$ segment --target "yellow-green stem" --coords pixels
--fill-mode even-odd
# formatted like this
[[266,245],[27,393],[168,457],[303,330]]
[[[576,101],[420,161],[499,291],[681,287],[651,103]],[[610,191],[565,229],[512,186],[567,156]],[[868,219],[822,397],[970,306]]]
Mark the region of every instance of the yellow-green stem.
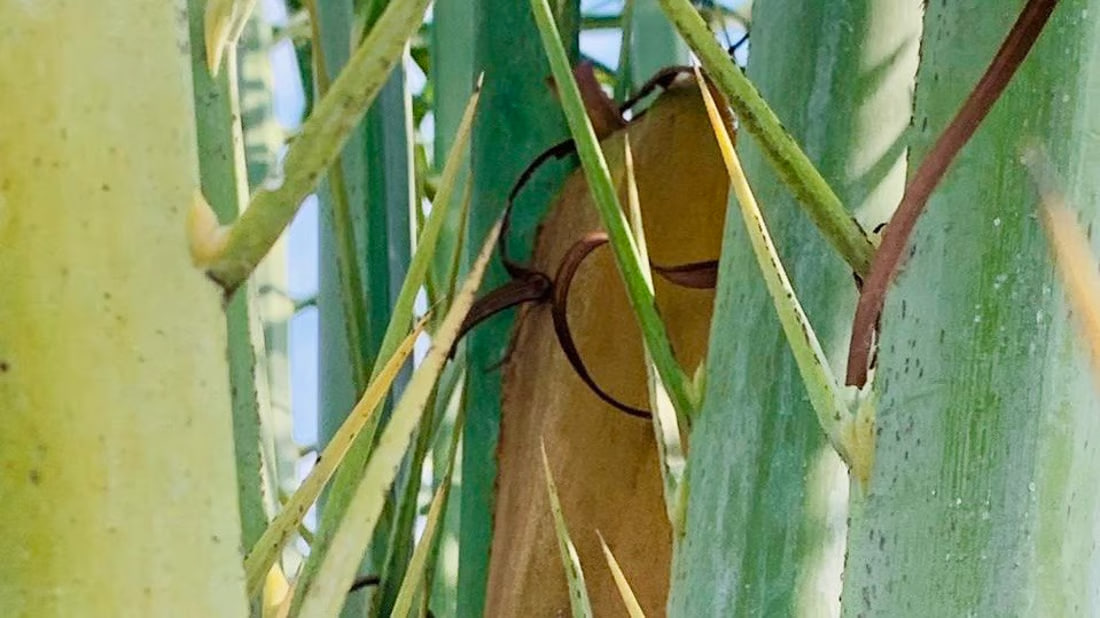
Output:
[[231,427],[225,323],[219,291],[190,262],[184,221],[198,178],[187,15],[182,2],[143,0],[0,2],[0,121],[0,410],[0,545],[0,616],[246,616]]

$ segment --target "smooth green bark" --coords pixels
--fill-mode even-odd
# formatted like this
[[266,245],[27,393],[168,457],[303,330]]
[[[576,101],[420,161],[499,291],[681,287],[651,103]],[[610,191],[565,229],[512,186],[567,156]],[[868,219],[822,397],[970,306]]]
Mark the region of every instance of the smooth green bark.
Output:
[[[185,222],[198,181],[186,3],[155,0],[0,2],[0,91],[13,94],[0,101],[0,320],[0,532],[0,616],[165,616],[246,616],[233,450],[225,327],[219,289],[191,264]],[[121,87],[120,77],[140,87]]]
[[[433,148],[435,170],[441,171],[448,152],[454,141],[463,112],[464,100],[469,98],[475,83],[475,18],[477,3],[466,0],[436,0],[433,9],[431,49],[431,79],[433,83],[435,132]],[[458,592],[457,588],[460,496],[462,483],[462,471],[456,460],[451,479],[451,488],[447,495],[444,519],[437,536],[432,562],[435,570],[426,577],[431,593],[431,608],[435,616],[455,616]],[[451,205],[429,277],[439,294],[445,293],[450,285],[446,278],[452,268],[452,257],[457,249],[465,222],[461,202],[464,191],[456,191],[456,203]],[[433,452],[433,470],[442,470],[446,464],[446,440],[438,437]],[[447,402],[442,400],[437,414],[443,419],[439,431],[441,437],[454,431],[450,417],[444,414]],[[452,363],[443,371],[456,372],[462,370],[458,363]],[[459,186],[468,182],[468,165]],[[461,457],[460,446],[454,457]]]
[[[1096,488],[1100,480],[1100,417],[1086,359],[1075,343],[1077,334],[1054,273],[1035,208],[1037,197],[1019,160],[1020,148],[1032,139],[1049,152],[1068,198],[1089,230],[1098,214],[1100,135],[1098,2],[1075,0],[1060,3],[1036,47],[932,197],[910,243],[909,259],[887,299],[882,321],[876,389],[879,393],[877,461],[868,498],[853,516],[844,598],[845,616],[1089,616],[1097,612],[1100,531]],[[984,70],[1024,2],[989,3],[969,0],[928,5],[916,95],[912,164],[926,152]]]
[[[320,372],[319,443],[324,446],[346,417],[358,397],[377,354],[408,261],[411,185],[408,130],[405,120],[404,68],[398,65],[388,79],[357,128],[352,133],[336,165],[342,165],[344,192],[342,198],[334,193],[342,188],[328,182],[320,193],[321,202],[319,310]],[[339,73],[356,41],[352,41],[353,1],[317,2],[320,34],[325,64],[331,80]],[[346,199],[354,241],[354,262],[361,290],[346,290],[335,253],[341,251],[334,213],[336,199]],[[381,543],[366,561],[363,574],[379,574],[388,530],[388,516],[384,516],[376,539]],[[318,541],[326,545],[349,496],[341,496],[335,508],[341,512],[324,514],[328,501],[322,503],[323,516]],[[366,615],[368,591],[350,596],[345,615]],[[356,294],[365,315],[347,316],[345,294]],[[360,471],[365,463],[365,451],[355,450],[345,462],[349,469]],[[358,320],[358,341],[349,341],[347,321]],[[334,484],[345,487],[349,472],[339,471]],[[317,562],[309,560],[307,569],[311,578]],[[371,428],[359,440],[370,441]],[[348,363],[353,354],[359,358],[358,363]]]
[[[414,186],[412,116],[403,67],[398,67],[365,118],[366,129],[367,208],[365,244],[367,256],[365,286],[368,290],[368,309],[371,313],[369,328],[380,344],[409,265],[412,234],[410,218],[417,193]],[[381,590],[386,615],[394,599],[412,549],[412,517],[400,517],[400,501],[396,498],[406,481],[419,484],[419,471],[404,472],[394,487],[393,518],[384,517],[378,529],[371,559],[387,579]],[[395,381],[394,392],[402,393],[409,378],[407,369]],[[397,317],[411,321],[412,315]]]
[[[221,72],[214,78],[207,68],[206,46],[195,44],[191,49],[200,176],[203,194],[223,224],[234,221],[249,197],[244,157],[237,84],[236,47],[226,49]],[[262,339],[253,337],[255,316],[249,302],[254,296],[253,283],[247,282],[232,297],[226,305],[229,375],[231,389],[238,497],[240,507],[243,551],[247,552],[263,532],[268,520],[268,506],[265,502],[260,430],[261,404],[257,381],[257,357],[255,344],[262,346]],[[206,0],[188,0],[191,41],[203,41]]]
[[[846,473],[818,424],[761,276],[736,203],[728,211],[709,355],[706,398],[701,415],[693,429],[687,474],[689,489],[685,532],[677,547],[668,612],[673,616],[830,616],[838,611],[848,486]],[[766,2],[755,7],[749,76],[854,215],[870,228],[884,220],[901,195],[905,169],[902,137],[908,124],[920,25],[918,1],[851,0],[807,5],[802,2]],[[856,293],[851,271],[820,235],[771,168],[754,139],[739,141],[746,171],[794,287],[834,367],[841,367]]]
[[632,80],[638,87],[660,70],[669,66],[686,64],[690,56],[688,47],[682,40],[673,25],[668,21],[656,0],[634,0],[633,29],[631,48]]
[[[301,204],[317,187],[324,173],[337,159],[350,134],[403,58],[408,40],[416,33],[430,0],[408,0],[390,5],[379,18],[377,27],[372,27],[350,57],[347,65],[351,70],[341,71],[312,110],[295,139],[289,144],[278,183],[266,185],[254,193],[249,205],[240,218],[227,232],[216,253],[209,257],[208,273],[230,292],[247,278],[293,218]],[[344,240],[340,257],[350,259],[353,246]],[[353,290],[357,285],[350,281],[345,286]]]
[[[475,68],[475,18],[477,3],[466,0],[436,0],[433,6],[433,18],[431,30],[431,79],[433,87],[433,113],[434,117],[433,166],[436,173],[440,173],[452,144],[467,101],[473,91],[478,72]],[[432,270],[433,287],[441,294],[445,292],[448,282],[444,279],[451,266],[451,258],[459,238],[459,228],[462,224],[461,211],[457,203],[452,205],[444,233],[440,239]],[[468,164],[461,178],[460,187],[465,181]],[[456,191],[456,202],[461,200],[462,191]]]

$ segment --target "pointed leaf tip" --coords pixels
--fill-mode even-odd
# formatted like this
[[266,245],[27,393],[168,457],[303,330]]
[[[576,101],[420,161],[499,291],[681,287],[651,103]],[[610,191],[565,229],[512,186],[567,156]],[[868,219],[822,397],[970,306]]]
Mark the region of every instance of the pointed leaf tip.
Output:
[[204,16],[204,37],[207,65],[208,70],[212,76],[217,77],[222,57],[229,34],[232,20],[233,0],[210,0],[206,6]]
[[597,529],[597,535],[610,570],[621,598],[631,618],[645,618],[645,615],[626,577],[601,533]]
[[544,441],[540,439],[540,447],[545,480],[560,553],[569,589],[572,614],[573,618],[591,618],[593,614],[581,563],[577,551],[568,531],[546,450]]
[[217,77],[221,63],[227,49],[235,45],[252,10],[256,0],[209,0],[206,6],[204,16],[204,35],[208,70],[213,77]]

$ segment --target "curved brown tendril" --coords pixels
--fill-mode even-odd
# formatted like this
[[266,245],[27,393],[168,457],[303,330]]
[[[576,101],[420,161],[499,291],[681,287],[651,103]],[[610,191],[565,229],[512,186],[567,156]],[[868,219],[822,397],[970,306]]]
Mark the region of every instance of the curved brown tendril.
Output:
[[507,197],[502,217],[501,229],[498,241],[498,249],[503,266],[511,277],[515,279],[520,279],[536,271],[512,258],[508,249],[507,241],[511,224],[511,217],[516,198],[537,170],[548,161],[555,158],[560,159],[575,153],[575,143],[571,138],[553,146],[541,153],[525,167],[518,177]]
[[[619,106],[620,113],[624,114],[659,88],[666,89],[681,75],[691,75],[693,70],[690,66],[682,65],[677,65],[662,69],[641,86],[636,92]],[[634,120],[641,116],[640,113]]]
[[[553,281],[539,271],[526,269],[516,278],[490,292],[476,302],[460,328],[456,343],[471,329],[502,310],[527,302],[543,302],[550,298],[551,312],[556,337],[563,352],[577,375],[599,398],[613,407],[632,416],[649,419],[651,415],[648,411],[622,403],[599,386],[589,372],[576,346],[568,324],[568,298],[572,281],[581,264],[590,253],[609,242],[606,232],[591,232],[575,243],[562,258]],[[716,259],[671,266],[651,265],[653,271],[674,285],[691,289],[713,289],[716,284],[718,263]]]
[[476,300],[463,322],[450,352],[452,358],[459,341],[473,328],[485,320],[502,311],[526,302],[540,302],[548,299],[553,284],[545,274],[532,270],[526,270],[518,277],[509,281]]
[[[572,281],[581,264],[592,252],[608,243],[608,235],[604,232],[591,232],[575,243],[567,252],[561,261],[553,283],[552,303],[551,312],[554,328],[560,347],[577,375],[600,399],[619,410],[633,416],[646,419],[651,418],[651,412],[621,402],[599,386],[589,372],[573,340],[568,322],[568,300]],[[654,271],[672,284],[691,289],[714,289],[716,282],[718,261],[709,260],[668,267],[650,264]]]
[[555,277],[555,284],[553,290],[551,312],[555,334],[562,350],[574,371],[595,395],[608,404],[629,415],[645,419],[651,418],[649,411],[623,403],[609,394],[595,382],[588,370],[573,340],[568,322],[568,301],[571,284],[576,272],[585,258],[595,250],[608,243],[608,235],[603,232],[593,232],[586,235],[571,247],[561,261]]
[[[576,153],[575,140],[567,139],[552,146],[538,155],[522,170],[507,197],[502,217],[502,225],[498,246],[501,259],[506,271],[514,278],[520,278],[534,271],[512,257],[508,249],[507,241],[511,224],[511,217],[516,199],[537,171],[546,163],[552,159],[562,159]],[[619,106],[619,114],[624,114],[638,104],[643,99],[659,88],[667,89],[678,76],[693,71],[689,66],[675,66],[663,69],[643,84],[633,96]]]
[[353,581],[348,590],[349,594],[368,587],[380,585],[380,577],[377,575],[365,575],[367,576],[362,576]]
[[[523,303],[551,301],[554,325],[558,341],[575,372],[596,395],[613,407],[633,416],[647,419],[651,417],[648,411],[621,403],[597,385],[589,373],[578,352],[568,326],[566,309],[571,281],[584,258],[608,240],[604,232],[591,232],[572,247],[560,264],[554,282],[544,273],[515,259],[509,251],[508,240],[515,200],[537,171],[551,159],[561,159],[576,153],[575,141],[568,139],[552,146],[538,155],[522,170],[507,197],[503,211],[498,248],[501,261],[511,280],[477,300],[460,328],[454,346],[474,327],[499,312]],[[711,260],[672,266],[651,264],[652,270],[675,285],[693,289],[709,289],[714,287],[717,279],[717,260]],[[657,89],[667,89],[677,77],[692,70],[686,66],[674,66],[662,70],[640,87],[632,97],[619,106],[620,113],[624,114]]]
[[671,266],[663,266],[651,263],[652,270],[671,283],[680,287],[703,290],[716,288],[719,263],[716,259]]
[[906,189],[900,204],[885,229],[881,244],[874,257],[869,274],[863,284],[853,323],[846,377],[846,384],[862,387],[867,380],[872,344],[888,287],[895,276],[910,235],[930,196],[961,149],[967,142],[1000,96],[1042,31],[1058,0],[1029,0],[980,80],[918,168]]
[[[371,575],[362,576],[353,581],[348,590],[348,594],[350,594],[365,588],[376,586],[381,584],[380,576],[371,574]],[[434,614],[429,609],[425,615],[428,618],[434,618]]]

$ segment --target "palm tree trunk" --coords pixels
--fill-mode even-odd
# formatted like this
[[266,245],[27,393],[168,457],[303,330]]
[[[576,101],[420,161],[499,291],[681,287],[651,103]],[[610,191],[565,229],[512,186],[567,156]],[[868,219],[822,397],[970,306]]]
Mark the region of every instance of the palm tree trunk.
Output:
[[184,1],[116,0],[94,3],[57,1],[0,3],[0,90],[6,94],[0,107],[0,330],[0,512],[4,556],[0,563],[0,616],[150,615],[241,616],[246,614],[235,481],[224,317],[219,289],[189,262],[185,222],[198,182],[186,7]]

